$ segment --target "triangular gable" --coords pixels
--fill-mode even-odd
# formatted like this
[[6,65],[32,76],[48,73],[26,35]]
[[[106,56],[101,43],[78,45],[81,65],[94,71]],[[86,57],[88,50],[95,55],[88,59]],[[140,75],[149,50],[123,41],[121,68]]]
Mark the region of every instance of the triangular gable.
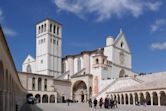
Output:
[[24,61],[23,64],[29,63],[30,62],[34,62],[36,60],[30,55],[28,55]]
[[[121,30],[120,32],[115,40],[114,45],[114,46],[124,50],[130,53],[130,49],[127,42],[126,38],[123,32]],[[122,44],[123,44],[123,45],[122,46]]]

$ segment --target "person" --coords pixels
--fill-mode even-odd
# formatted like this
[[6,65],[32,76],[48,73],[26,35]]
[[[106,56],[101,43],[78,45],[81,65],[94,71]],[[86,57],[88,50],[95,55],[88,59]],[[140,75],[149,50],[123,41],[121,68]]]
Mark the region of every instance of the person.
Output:
[[103,102],[103,98],[100,98],[99,104],[100,108],[102,108]]
[[106,96],[104,103],[104,106],[107,110],[109,105],[109,100]]
[[89,107],[92,108],[92,99],[90,98],[88,102],[89,103]]
[[70,104],[70,99],[67,99],[67,103],[69,107]]
[[114,104],[115,108],[118,108],[117,104],[117,100],[114,100]]
[[97,101],[98,102],[96,98],[95,98],[93,102],[94,106],[95,109],[97,105]]
[[114,105],[114,102],[111,98],[110,101],[110,105],[111,109],[112,109]]
[[144,98],[143,101],[143,105],[146,106],[146,102]]

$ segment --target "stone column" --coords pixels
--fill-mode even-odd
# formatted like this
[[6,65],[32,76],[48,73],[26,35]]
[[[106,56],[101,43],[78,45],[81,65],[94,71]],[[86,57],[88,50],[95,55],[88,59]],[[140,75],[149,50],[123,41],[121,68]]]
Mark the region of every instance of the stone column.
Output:
[[151,106],[153,106],[153,96],[151,94],[150,98],[151,96]]
[[124,93],[123,98],[124,96],[124,105],[126,105],[126,95]]
[[35,81],[35,90],[38,90],[38,78],[36,76]]
[[160,106],[161,105],[160,100],[160,93],[157,94],[158,98],[158,106]]
[[128,105],[130,105],[130,94],[128,94]]
[[122,97],[120,93],[119,97],[120,95],[120,104],[122,104]]
[[135,94],[133,94],[133,105],[135,105]]

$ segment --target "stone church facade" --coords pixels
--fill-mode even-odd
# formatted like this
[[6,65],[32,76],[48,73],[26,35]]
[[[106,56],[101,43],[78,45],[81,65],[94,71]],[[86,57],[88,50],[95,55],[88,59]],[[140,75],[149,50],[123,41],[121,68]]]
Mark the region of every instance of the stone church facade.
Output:
[[[47,95],[43,102],[53,102],[62,102],[66,99],[71,99],[75,101],[83,102],[87,102],[89,98],[98,98],[107,96],[113,99],[117,99],[119,104],[135,104],[136,101],[141,101],[145,100],[151,105],[165,105],[166,97],[165,93],[166,85],[164,79],[160,80],[160,78],[165,78],[165,72],[158,74],[152,74],[140,76],[140,75],[132,71],[132,57],[131,52],[126,39],[125,35],[121,29],[119,33],[116,38],[109,36],[106,39],[106,45],[103,47],[95,50],[89,51],[83,51],[78,54],[72,55],[67,55],[64,57],[62,57],[62,25],[56,21],[49,19],[45,19],[36,25],[36,58],[34,58],[29,54],[23,63],[22,68],[22,72],[19,73],[23,86],[34,96],[38,95],[38,99],[42,102],[44,97],[42,96]],[[161,90],[161,85],[157,85],[152,82],[155,81],[155,82],[159,81],[162,83],[162,90]],[[160,90],[158,91],[152,91],[154,90]],[[150,80],[147,78],[152,78]],[[153,83],[154,85],[150,84]]]

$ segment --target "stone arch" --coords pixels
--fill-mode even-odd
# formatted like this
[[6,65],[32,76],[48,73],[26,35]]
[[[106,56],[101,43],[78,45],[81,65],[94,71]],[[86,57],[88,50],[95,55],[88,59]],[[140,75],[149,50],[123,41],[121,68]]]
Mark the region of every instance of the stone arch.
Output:
[[146,92],[146,103],[147,105],[151,105],[151,100],[150,93],[148,92]]
[[153,105],[158,105],[158,96],[156,92],[154,92],[152,93],[153,97]]
[[124,69],[121,69],[119,73],[119,78],[125,77],[125,73]]
[[32,93],[28,93],[26,96],[27,98],[32,97],[33,97],[33,94]]
[[133,96],[130,92],[130,104],[133,104]]
[[73,96],[73,100],[81,102],[83,102],[87,101],[87,86],[85,82],[81,80],[77,81],[76,81],[73,86],[72,90],[73,94],[72,93]]
[[125,94],[125,104],[128,104],[128,96],[129,95]]
[[41,97],[40,94],[36,94],[35,97],[38,103],[42,102],[41,101]]
[[120,98],[119,94],[117,95],[118,99],[118,104],[120,104]]
[[138,94],[136,93],[134,93],[135,99],[135,103],[140,101],[138,99]]
[[46,95],[43,95],[42,99],[42,103],[48,103],[48,95],[44,94]]
[[161,106],[166,106],[166,95],[164,91],[161,91],[160,94],[160,102]]
[[143,105],[145,101],[145,99],[143,93],[141,91],[140,96],[140,104]]
[[39,77],[38,80],[38,90],[41,91],[42,89],[42,78]]
[[54,95],[50,95],[50,103],[55,103],[55,96]]
[[121,96],[121,103],[124,104],[124,97],[122,93]]

